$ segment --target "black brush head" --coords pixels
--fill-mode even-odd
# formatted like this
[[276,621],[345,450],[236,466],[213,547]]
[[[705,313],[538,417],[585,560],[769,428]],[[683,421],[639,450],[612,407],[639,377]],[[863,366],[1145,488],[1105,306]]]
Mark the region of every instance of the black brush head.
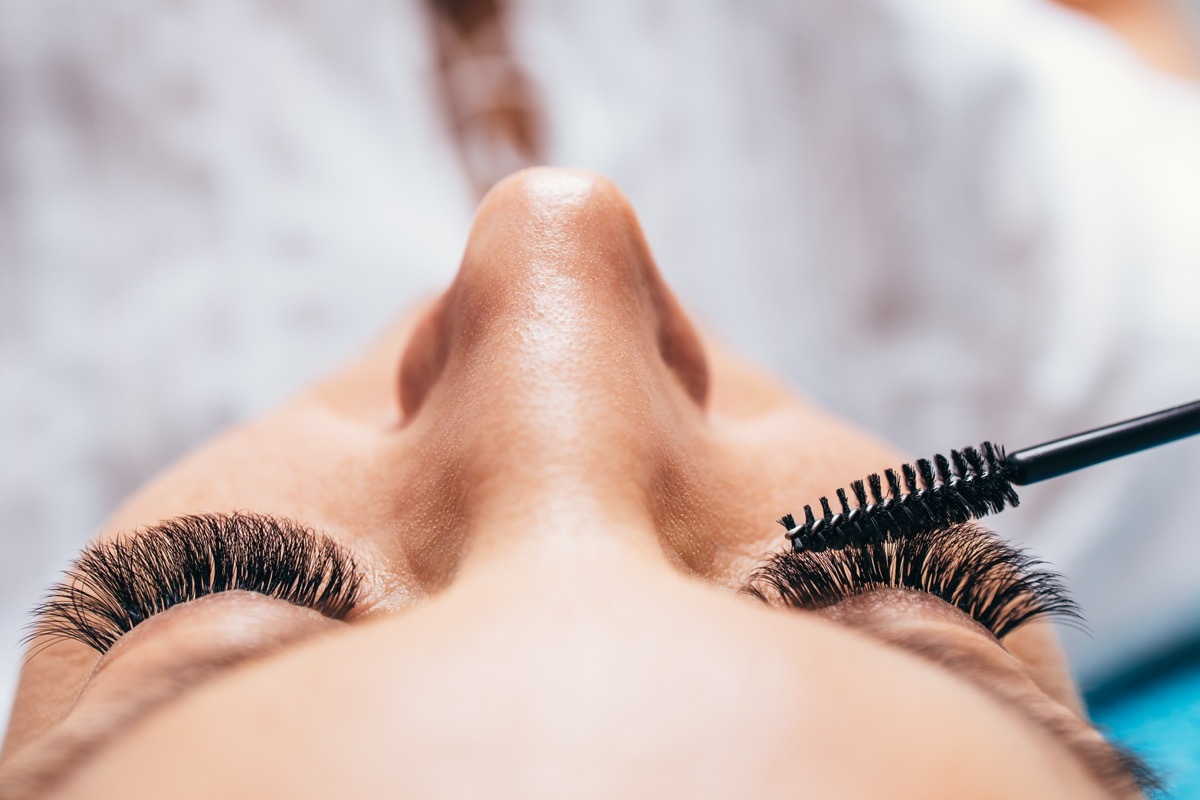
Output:
[[1003,448],[984,442],[979,448],[971,447],[951,451],[948,458],[941,455],[903,465],[899,472],[890,469],[850,484],[850,495],[844,488],[836,492],[838,510],[834,509],[826,496],[820,499],[820,514],[815,514],[811,506],[804,506],[805,520],[799,525],[790,513],[778,520],[787,530],[795,551],[838,549],[848,545],[885,541],[962,523],[1019,505],[1019,500],[1011,482],[1012,475],[1006,466]]

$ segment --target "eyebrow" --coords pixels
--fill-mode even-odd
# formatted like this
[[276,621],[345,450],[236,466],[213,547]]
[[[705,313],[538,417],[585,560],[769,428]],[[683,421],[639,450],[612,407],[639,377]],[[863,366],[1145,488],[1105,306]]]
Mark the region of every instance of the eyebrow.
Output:
[[911,632],[890,636],[865,626],[863,632],[886,644],[898,647],[964,678],[1002,705],[1015,708],[1022,716],[1069,750],[1101,784],[1105,790],[1118,796],[1125,796],[1135,787],[1144,794],[1164,790],[1163,781],[1138,755],[1107,740],[1093,724],[1048,697],[1027,687],[1015,685],[1011,677],[991,662],[940,638]]

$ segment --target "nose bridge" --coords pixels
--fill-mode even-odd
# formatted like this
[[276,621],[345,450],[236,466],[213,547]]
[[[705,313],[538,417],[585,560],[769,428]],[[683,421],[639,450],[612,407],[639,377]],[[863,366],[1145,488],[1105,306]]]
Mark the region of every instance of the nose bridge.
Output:
[[458,275],[425,332],[414,339],[402,365],[402,397],[428,393],[429,411],[455,430],[465,462],[461,477],[478,511],[481,498],[523,498],[524,506],[545,509],[566,495],[578,503],[604,496],[606,505],[618,495],[645,507],[644,491],[653,471],[654,454],[682,408],[703,403],[707,371],[696,334],[661,281],[629,203],[609,181],[592,173],[544,169],[522,172],[498,184],[481,205]]
[[612,436],[636,429],[644,402],[659,391],[664,372],[658,339],[663,315],[660,281],[638,225],[624,197],[607,180],[588,172],[543,169],[520,173],[497,186],[481,206],[458,276],[447,297],[445,331],[450,343],[450,367],[488,387],[489,408],[474,411],[495,416],[496,431],[510,429],[523,447],[550,444],[564,454],[573,447],[592,451],[603,428]]

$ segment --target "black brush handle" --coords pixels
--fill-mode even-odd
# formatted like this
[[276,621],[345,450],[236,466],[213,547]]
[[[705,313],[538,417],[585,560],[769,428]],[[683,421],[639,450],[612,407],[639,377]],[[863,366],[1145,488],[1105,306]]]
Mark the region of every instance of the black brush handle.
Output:
[[1009,480],[1016,485],[1032,484],[1093,465],[1200,433],[1200,400],[1190,403],[1026,448],[1008,455],[1004,461]]

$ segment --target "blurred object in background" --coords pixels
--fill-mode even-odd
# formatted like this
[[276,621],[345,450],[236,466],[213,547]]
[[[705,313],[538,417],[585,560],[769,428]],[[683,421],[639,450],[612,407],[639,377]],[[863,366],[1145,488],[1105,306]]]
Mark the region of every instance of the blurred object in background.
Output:
[[1197,27],[1200,22],[1200,14],[1196,8],[1196,0],[1059,0],[1063,5],[1085,12],[1102,22],[1126,40],[1148,64],[1172,74],[1194,80],[1200,80],[1200,31]]
[[543,133],[533,88],[513,53],[505,25],[504,3],[499,0],[431,0],[433,13],[442,97],[450,128],[456,138],[465,170],[480,197],[498,180],[511,172],[540,163]]

